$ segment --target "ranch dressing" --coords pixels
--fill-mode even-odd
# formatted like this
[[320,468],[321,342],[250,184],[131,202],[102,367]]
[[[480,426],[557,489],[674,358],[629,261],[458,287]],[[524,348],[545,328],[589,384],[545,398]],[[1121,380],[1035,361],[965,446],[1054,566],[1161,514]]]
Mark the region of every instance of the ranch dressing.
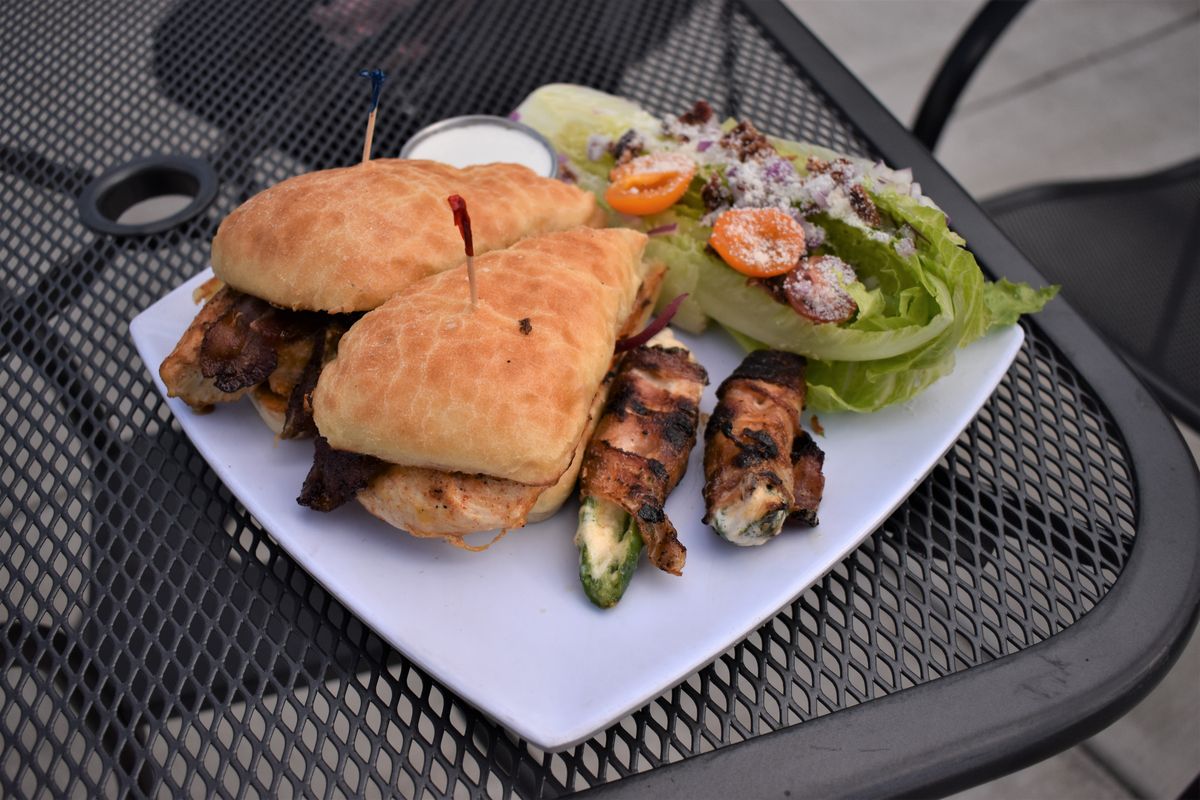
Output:
[[418,132],[401,150],[401,157],[437,161],[458,167],[495,162],[516,163],[526,166],[542,176],[553,177],[557,176],[557,158],[553,149],[544,138],[526,126],[502,117],[471,116],[450,119],[437,123]]

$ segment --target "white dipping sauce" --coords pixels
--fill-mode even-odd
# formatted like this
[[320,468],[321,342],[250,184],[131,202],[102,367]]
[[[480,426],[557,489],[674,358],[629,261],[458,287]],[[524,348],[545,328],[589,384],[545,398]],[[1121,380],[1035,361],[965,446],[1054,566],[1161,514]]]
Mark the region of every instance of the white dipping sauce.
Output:
[[405,154],[407,158],[432,160],[458,167],[495,162],[517,163],[528,167],[544,177],[554,174],[554,157],[541,142],[519,130],[484,121],[435,131],[423,137]]

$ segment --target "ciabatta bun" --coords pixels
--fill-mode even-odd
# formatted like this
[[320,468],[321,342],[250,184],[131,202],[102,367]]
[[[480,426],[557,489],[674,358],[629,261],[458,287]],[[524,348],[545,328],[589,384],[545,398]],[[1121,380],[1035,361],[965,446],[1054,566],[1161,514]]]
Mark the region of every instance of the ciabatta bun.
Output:
[[596,394],[610,365],[617,332],[630,313],[644,272],[641,258],[647,237],[630,229],[581,229],[533,238],[475,259],[480,305],[471,308],[465,267],[456,268],[413,285],[358,321],[340,341],[337,358],[324,368],[314,395],[314,419],[333,448],[372,455],[397,465],[488,476],[540,487],[553,486],[570,466]]
[[464,262],[463,244],[446,203],[447,195],[459,194],[467,201],[472,221],[476,254],[506,247],[525,237],[595,223],[597,207],[592,194],[561,182],[543,177],[520,165],[499,163],[459,168],[430,161],[379,158],[356,166],[315,171],[290,178],[255,195],[224,219],[211,246],[213,273],[232,287],[283,308],[340,312],[363,311],[377,307],[405,286]]

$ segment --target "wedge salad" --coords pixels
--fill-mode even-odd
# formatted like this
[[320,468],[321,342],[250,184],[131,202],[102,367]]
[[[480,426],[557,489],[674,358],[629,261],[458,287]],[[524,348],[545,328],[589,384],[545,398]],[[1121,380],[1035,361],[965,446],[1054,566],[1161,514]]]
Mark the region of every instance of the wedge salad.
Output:
[[921,190],[909,171],[840,154],[818,146],[764,135],[748,120],[720,120],[703,100],[676,117],[657,118],[633,102],[584,87],[561,84],[539,88],[519,109],[520,120],[544,134],[560,152],[560,176],[596,194],[612,224],[638,228],[652,236],[646,254],[669,266],[662,303],[687,293],[673,324],[698,333],[713,319],[749,350],[768,346],[808,357],[808,406],[815,410],[868,412],[912,398],[954,368],[955,351],[996,327],[1015,323],[1020,315],[1040,310],[1058,290],[986,279],[961,237],[950,229],[946,216]]

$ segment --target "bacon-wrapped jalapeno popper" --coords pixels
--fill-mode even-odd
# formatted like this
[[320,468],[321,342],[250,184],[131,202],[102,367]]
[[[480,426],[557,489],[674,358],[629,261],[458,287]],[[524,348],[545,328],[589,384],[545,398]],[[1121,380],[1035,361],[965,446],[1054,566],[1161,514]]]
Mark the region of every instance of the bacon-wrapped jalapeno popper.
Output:
[[586,595],[600,607],[612,607],[624,593],[645,543],[651,563],[675,576],[681,574],[687,552],[663,510],[668,495],[682,477],[697,436],[700,397],[708,378],[704,368],[694,360],[689,350],[664,331],[645,345],[628,352],[621,362],[598,427],[586,450],[582,466],[580,523],[575,540],[580,550],[580,576]]
[[817,524],[816,512],[824,489],[823,453],[801,427],[800,415],[804,405],[806,360],[801,356],[776,350],[760,350],[750,353],[717,390],[718,404],[706,426],[704,463],[706,516],[704,520],[724,539],[741,546],[760,545],[777,535],[788,517],[813,525]]

